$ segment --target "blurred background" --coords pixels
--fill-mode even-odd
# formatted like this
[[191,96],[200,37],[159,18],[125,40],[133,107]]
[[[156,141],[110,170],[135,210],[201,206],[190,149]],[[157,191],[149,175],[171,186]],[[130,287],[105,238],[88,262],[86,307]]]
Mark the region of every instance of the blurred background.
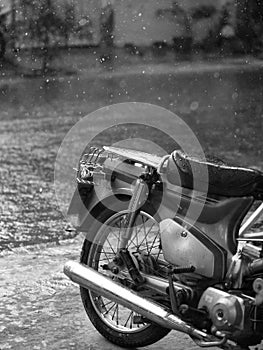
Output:
[[[73,126],[85,116],[103,107],[124,102],[144,102],[163,107],[182,118],[198,138],[205,152],[233,164],[263,170],[262,144],[263,126],[263,1],[258,0],[25,0],[0,0],[0,256],[1,262],[0,285],[0,348],[17,350],[48,349],[99,349],[112,350],[113,346],[101,338],[86,320],[77,289],[63,277],[62,266],[68,258],[77,259],[83,239],[63,216],[57,203],[54,182],[54,166],[60,145]],[[130,124],[129,114],[123,109],[122,121],[127,119],[127,124],[104,131],[96,136],[96,146],[110,145],[121,139],[145,139],[163,147],[169,152],[173,150],[174,145],[155,129]],[[104,113],[93,113],[86,132],[100,130],[105,121],[115,122],[121,116]],[[171,349],[175,343],[172,335],[146,349]],[[183,335],[177,335],[176,342],[178,349],[198,349]],[[68,192],[61,177],[61,197]],[[263,224],[262,217],[253,229],[262,231]],[[160,130],[168,118],[159,117]],[[164,126],[173,133],[174,122]],[[74,163],[71,176],[75,176]],[[145,114],[141,120],[147,121]]]
[[3,56],[8,46],[15,50],[26,50],[37,51],[37,49],[45,51],[49,48],[90,47],[122,47],[135,54],[142,54],[147,49],[157,50],[172,49],[183,53],[196,52],[202,50],[206,52],[253,53],[260,53],[262,49],[262,27],[263,5],[260,0],[251,1],[247,0],[157,0],[135,1],[127,0],[37,0],[0,0],[1,54]]

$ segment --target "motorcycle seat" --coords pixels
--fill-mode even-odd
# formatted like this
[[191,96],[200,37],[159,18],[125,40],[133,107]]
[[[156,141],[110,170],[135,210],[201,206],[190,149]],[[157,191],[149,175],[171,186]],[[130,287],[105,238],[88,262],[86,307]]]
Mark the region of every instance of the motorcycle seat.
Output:
[[226,165],[221,161],[211,161],[203,160],[186,155],[181,150],[177,150],[172,153],[168,159],[167,168],[167,180],[171,183],[182,187],[199,191],[204,191],[210,194],[231,197],[236,197],[253,196],[257,199],[263,199],[263,173],[257,170],[246,168]]

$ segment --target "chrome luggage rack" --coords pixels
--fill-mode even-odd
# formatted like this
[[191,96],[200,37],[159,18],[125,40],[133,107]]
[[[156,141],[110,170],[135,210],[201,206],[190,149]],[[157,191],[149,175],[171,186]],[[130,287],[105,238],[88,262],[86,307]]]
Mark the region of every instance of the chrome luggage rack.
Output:
[[77,170],[77,182],[81,184],[92,185],[94,184],[93,180],[94,172],[101,171],[102,167],[99,161],[100,157],[104,150],[96,147],[91,147],[88,152],[83,154],[80,159]]
[[77,169],[74,169],[77,171],[77,175],[76,179],[79,184],[90,185],[94,185],[94,175],[96,175],[96,179],[101,178],[105,179],[106,175],[103,164],[106,159],[109,158],[112,160],[114,158],[113,154],[108,152],[104,149],[99,148],[95,147],[90,147],[89,151],[81,156]]

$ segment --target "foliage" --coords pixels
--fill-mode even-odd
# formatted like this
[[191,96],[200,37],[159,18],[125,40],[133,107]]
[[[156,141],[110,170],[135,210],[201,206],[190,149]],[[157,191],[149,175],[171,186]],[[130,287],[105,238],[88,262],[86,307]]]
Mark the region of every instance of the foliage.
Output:
[[68,42],[69,36],[71,32],[74,28],[75,22],[75,9],[73,4],[71,3],[66,3],[64,6],[64,12],[65,14],[64,21],[62,21],[61,26],[62,35],[64,36],[65,40],[65,45],[68,45]]
[[89,16],[83,16],[81,20],[80,19],[79,24],[75,29],[75,34],[77,34],[78,38],[82,40],[82,39],[86,39],[92,41],[93,39],[93,32],[92,27],[93,29],[93,23]]
[[38,41],[40,45],[44,45],[51,44],[51,38],[55,38],[60,35],[63,34],[65,25],[64,21],[57,12],[56,9],[50,0],[41,0],[36,3],[34,0],[31,4],[33,12],[33,17],[29,20],[29,24],[30,34],[32,38]]
[[193,8],[191,12],[191,16],[193,20],[199,20],[212,17],[212,16],[216,14],[217,10],[216,9],[213,5],[203,5],[196,8]]
[[248,1],[250,0],[239,0],[237,3],[237,34],[243,44],[244,51],[249,52],[255,52],[263,50],[263,2],[260,0]]
[[56,52],[55,48],[60,44],[60,38],[64,37],[66,42],[68,39],[68,34],[71,29],[73,19],[72,8],[67,5],[65,9],[66,11],[64,16],[58,13],[58,9],[51,0],[35,0],[31,1],[27,0],[21,0],[21,7],[23,11],[23,16],[27,23],[28,32],[28,36],[35,47],[37,47],[42,58],[42,72],[46,72],[53,56]]
[[[184,52],[189,52],[192,50],[193,38],[193,23],[197,22],[203,19],[209,18],[216,14],[217,10],[213,5],[203,5],[196,7],[194,7],[189,10],[187,10],[181,5],[176,1],[174,1],[171,10],[169,10],[173,17],[176,17],[178,23],[179,23],[185,28],[186,38],[181,38],[174,37],[174,48],[179,51]],[[163,15],[164,13],[158,11],[157,15]]]

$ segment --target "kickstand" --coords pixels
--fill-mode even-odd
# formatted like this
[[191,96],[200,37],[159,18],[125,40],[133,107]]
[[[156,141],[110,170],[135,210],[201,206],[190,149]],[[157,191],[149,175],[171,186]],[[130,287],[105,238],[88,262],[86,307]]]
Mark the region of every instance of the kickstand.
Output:
[[173,279],[173,274],[171,273],[168,274],[169,286],[169,293],[171,306],[173,313],[178,315],[179,313],[179,307],[177,298],[175,288],[174,290]]

